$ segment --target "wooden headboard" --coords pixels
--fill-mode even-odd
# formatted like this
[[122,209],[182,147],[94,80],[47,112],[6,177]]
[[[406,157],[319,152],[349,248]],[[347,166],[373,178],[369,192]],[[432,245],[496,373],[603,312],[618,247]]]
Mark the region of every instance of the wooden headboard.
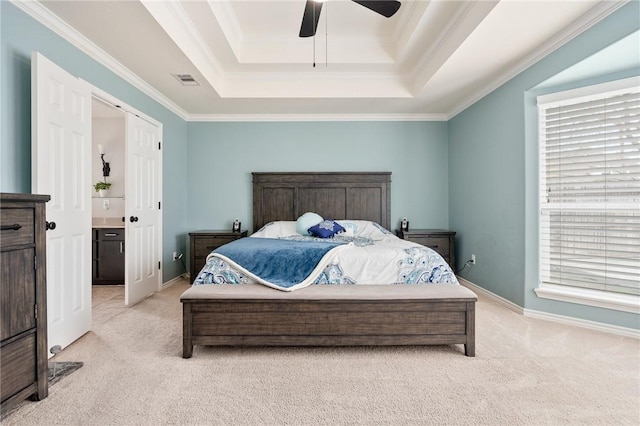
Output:
[[390,194],[391,172],[335,172],[267,173],[253,172],[253,221],[254,233],[267,223],[279,220],[295,221],[300,215],[308,211],[315,212],[325,218],[363,220],[375,221],[387,229],[390,229]]

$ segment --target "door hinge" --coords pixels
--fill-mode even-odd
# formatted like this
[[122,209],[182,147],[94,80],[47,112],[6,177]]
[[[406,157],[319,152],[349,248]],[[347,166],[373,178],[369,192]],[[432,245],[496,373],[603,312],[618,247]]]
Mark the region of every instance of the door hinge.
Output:
[[36,303],[34,306],[34,316],[36,320],[38,317],[38,306]]
[[160,271],[161,267],[161,263],[159,260],[158,264],[158,268]]
[[161,150],[161,142],[158,142],[158,149]]
[[158,208],[160,211],[161,207],[161,203],[159,200],[158,204]]
[[37,256],[34,255],[34,270],[37,270]]

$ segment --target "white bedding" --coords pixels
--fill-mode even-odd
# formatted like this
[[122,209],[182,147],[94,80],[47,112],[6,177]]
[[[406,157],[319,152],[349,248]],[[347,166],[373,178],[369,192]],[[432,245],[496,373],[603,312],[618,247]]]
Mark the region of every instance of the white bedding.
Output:
[[[355,220],[337,220],[347,231],[328,239],[300,235],[296,230],[296,221],[282,221],[269,223],[248,238],[275,238],[292,240],[341,241],[348,243],[348,247],[330,252],[322,261],[324,267],[319,269],[318,275],[304,281],[314,284],[383,284],[458,283],[454,273],[449,266],[438,253],[422,245],[401,239],[374,222]],[[204,268],[193,283],[197,284],[224,283],[251,283],[255,282],[246,271],[236,265],[232,266],[220,259],[210,255]]]

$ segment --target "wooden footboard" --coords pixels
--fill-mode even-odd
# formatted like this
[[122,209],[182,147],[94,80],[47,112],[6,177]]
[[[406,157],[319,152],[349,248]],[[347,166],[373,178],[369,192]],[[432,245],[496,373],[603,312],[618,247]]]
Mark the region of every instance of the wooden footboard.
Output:
[[449,284],[382,286],[315,286],[289,293],[282,292],[261,286],[215,285],[194,286],[182,295],[183,311],[183,358],[192,357],[193,345],[331,346],[336,345],[431,345],[464,344],[466,356],[475,356],[475,305],[477,298],[473,292],[461,286]]

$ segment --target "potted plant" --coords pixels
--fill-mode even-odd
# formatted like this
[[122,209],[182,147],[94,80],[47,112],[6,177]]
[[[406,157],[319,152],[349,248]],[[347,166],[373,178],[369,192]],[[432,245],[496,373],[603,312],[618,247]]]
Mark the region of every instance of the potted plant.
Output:
[[111,185],[111,183],[109,183],[100,181],[93,185],[95,190],[95,191],[99,193],[100,197],[104,197],[109,189]]

